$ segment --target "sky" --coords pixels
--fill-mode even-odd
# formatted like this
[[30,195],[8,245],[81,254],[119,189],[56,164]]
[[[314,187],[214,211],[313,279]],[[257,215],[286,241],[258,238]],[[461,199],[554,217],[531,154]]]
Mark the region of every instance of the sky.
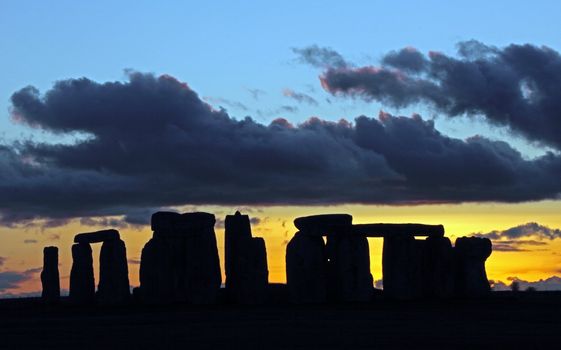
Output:
[[[62,287],[67,289],[72,239],[76,233],[116,226],[127,244],[131,285],[137,285],[140,250],[150,237],[149,218],[154,210],[210,211],[220,218],[239,209],[258,219],[253,234],[266,238],[271,282],[283,282],[285,246],[296,230],[291,221],[301,215],[342,212],[352,214],[355,222],[415,222],[444,225],[449,238],[476,235],[492,238],[495,250],[487,262],[487,273],[499,289],[515,281],[541,288],[561,288],[561,180],[561,66],[558,15],[561,5],[558,1],[473,1],[461,4],[439,1],[286,1],[282,2],[226,1],[118,1],[77,2],[73,1],[0,1],[0,142],[0,296],[25,295],[38,292],[42,247],[55,244],[60,250]],[[373,279],[381,280],[381,241],[370,240]],[[223,228],[216,227],[219,249],[223,251]]]

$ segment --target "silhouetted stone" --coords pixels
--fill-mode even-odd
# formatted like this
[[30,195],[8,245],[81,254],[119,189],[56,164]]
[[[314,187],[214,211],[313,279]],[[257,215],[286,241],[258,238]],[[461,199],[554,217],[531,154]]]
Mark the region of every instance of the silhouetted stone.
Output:
[[363,302],[368,301],[372,298],[373,288],[373,280],[370,270],[369,247],[367,238],[362,236],[338,235],[331,235],[327,237],[328,275],[328,293],[334,300],[346,302]]
[[141,257],[140,272],[139,276],[140,280],[140,286],[138,289],[138,293],[141,300],[151,303],[168,303],[174,301],[174,289],[175,281],[171,250],[169,246],[172,242],[167,242],[161,238],[154,237],[147,242],[142,250]]
[[93,268],[92,251],[90,245],[87,243],[77,243],[72,246],[72,254],[73,262],[70,275],[70,284],[69,297],[72,302],[83,304],[94,302],[95,296],[95,285]]
[[427,291],[429,296],[441,298],[453,296],[454,290],[454,264],[453,249],[449,238],[445,237],[433,237],[429,236],[426,240],[426,248],[425,259],[426,269],[424,278],[427,284]]
[[120,239],[119,232],[113,229],[106,230],[102,230],[93,232],[83,233],[77,234],[74,238],[74,243],[95,243],[107,241],[112,240],[116,240]]
[[179,297],[185,295],[188,301],[195,304],[208,304],[216,302],[217,297],[221,282],[221,274],[220,265],[214,226],[215,220],[214,215],[206,213],[188,213],[182,215],[181,231],[183,241],[177,245],[185,248],[177,253],[176,258],[179,263],[176,267],[177,275],[179,283]]
[[490,255],[492,251],[492,244],[490,240],[486,238],[472,237],[461,237],[456,240],[454,250],[456,265],[456,290],[459,295],[473,297],[485,295],[490,292],[490,288],[485,269],[485,261]]
[[42,284],[42,294],[41,296],[44,301],[50,303],[55,303],[59,301],[60,297],[60,285],[58,265],[58,248],[53,246],[49,247],[45,247],[43,251],[44,255],[43,264],[43,269],[40,276]]
[[198,304],[215,303],[221,282],[220,266],[214,228],[215,219],[213,214],[205,213],[191,213],[181,214],[166,212],[157,212],[152,217],[152,226],[155,230],[153,237],[145,246],[142,252],[140,271],[141,286],[139,292],[143,299],[150,302],[163,302],[184,301]]
[[316,215],[296,218],[294,221],[294,225],[304,234],[315,235],[323,235],[337,233],[345,233],[350,232],[352,225],[352,216],[347,214],[326,214],[322,215]]
[[238,211],[233,215],[227,215],[225,219],[225,260],[226,288],[233,290],[235,289],[239,279],[239,269],[238,265],[240,245],[244,242],[249,241],[252,237],[249,216],[247,215],[243,215]]
[[312,236],[297,232],[287,245],[286,254],[286,269],[287,285],[292,301],[296,303],[320,303],[326,301],[326,255],[324,242],[322,236]]
[[422,236],[431,236],[444,237],[444,227],[441,225],[408,224],[397,224],[375,223],[373,224],[356,224],[352,226],[352,233],[358,234],[370,237],[389,237],[397,235]]
[[170,231],[174,229],[174,225],[178,220],[181,214],[174,212],[170,212],[158,211],[160,212],[153,213],[151,217],[151,228],[153,232],[160,231]]
[[384,294],[390,298],[403,299],[410,299],[416,296],[417,292],[416,290],[415,267],[417,255],[415,252],[415,240],[413,236],[405,235],[398,235],[384,238],[382,264],[383,272]]
[[268,282],[268,272],[265,243],[262,238],[252,238],[249,216],[237,213],[234,215],[227,215],[225,221],[225,258],[226,280],[226,287],[230,299],[239,303],[252,304],[261,303],[265,301]]
[[105,241],[102,245],[100,253],[100,278],[97,295],[98,301],[102,304],[116,304],[123,303],[129,300],[130,294],[130,288],[128,276],[128,271],[125,242],[118,240],[111,240]]

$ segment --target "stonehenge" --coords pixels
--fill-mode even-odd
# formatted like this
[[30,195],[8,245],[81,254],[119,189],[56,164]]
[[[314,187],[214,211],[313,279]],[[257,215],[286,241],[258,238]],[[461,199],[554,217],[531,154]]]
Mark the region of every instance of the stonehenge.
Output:
[[[299,229],[287,246],[286,259],[287,286],[293,302],[298,303],[321,302],[325,300],[344,302],[369,301],[372,294],[372,281],[367,237],[379,237],[384,239],[382,263],[384,292],[385,297],[404,300],[420,298],[477,297],[485,295],[490,289],[485,270],[485,261],[492,252],[491,240],[474,237],[458,239],[454,248],[449,239],[444,236],[444,227],[440,225],[406,224],[352,224],[352,216],[344,214],[328,214],[296,218],[293,223]],[[426,237],[423,241],[414,237]],[[326,245],[322,238],[326,236]]]
[[[127,302],[130,296],[130,288],[128,276],[128,269],[125,244],[120,238],[118,231],[112,229],[94,232],[82,233],[75,236],[74,240],[75,244],[72,247],[72,254],[73,262],[70,277],[70,287],[69,296],[72,301],[79,304],[85,304],[97,302],[101,304],[118,304]],[[97,243],[103,241],[100,254],[99,274],[100,278],[97,293],[95,291],[95,282],[93,270],[93,262],[92,251],[90,243]]]
[[225,221],[225,265],[226,281],[225,286],[230,300],[238,303],[247,304],[257,304],[264,303],[266,299],[268,279],[267,255],[264,239],[252,237],[249,217],[237,211],[234,215],[227,215]]
[[141,254],[139,295],[142,300],[149,303],[165,303],[177,301],[195,304],[210,304],[216,302],[221,283],[221,272],[216,240],[214,229],[215,219],[214,215],[202,212],[180,214],[172,212],[157,212],[152,215],[151,226],[153,233],[153,237],[144,247]]
[[60,285],[58,265],[58,248],[53,246],[49,247],[45,247],[43,251],[43,268],[40,277],[42,285],[42,291],[41,298],[48,303],[57,303],[60,298]]
[[[382,271],[384,297],[401,300],[425,298],[482,297],[491,291],[485,268],[485,261],[493,252],[490,239],[477,237],[459,237],[453,246],[441,225],[371,223],[373,224],[353,224],[351,214],[324,214],[296,218],[293,223],[298,230],[286,246],[286,290],[293,303],[368,302],[374,297],[373,278],[370,271],[369,237],[383,238]],[[225,217],[224,266],[226,279],[223,290],[220,261],[214,228],[216,221],[214,214],[202,212],[181,213],[161,211],[153,214],[151,218],[152,237],[142,248],[139,274],[140,286],[134,289],[135,301],[154,304],[181,302],[192,304],[212,304],[221,300],[241,304],[261,304],[270,300],[269,292],[267,252],[264,239],[252,236],[250,217],[237,212]],[[69,299],[72,303],[112,305],[127,303],[131,300],[126,247],[117,230],[109,229],[75,235],[72,247],[72,267],[70,273]],[[57,247],[44,247],[43,269],[41,273],[42,299],[48,303],[56,303],[60,298],[60,289]],[[96,292],[91,243],[102,243],[99,258],[99,281]]]

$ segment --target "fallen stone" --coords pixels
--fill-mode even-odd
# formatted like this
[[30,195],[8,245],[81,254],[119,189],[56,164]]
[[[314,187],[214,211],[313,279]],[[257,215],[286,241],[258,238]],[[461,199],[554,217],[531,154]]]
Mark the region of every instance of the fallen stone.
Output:
[[130,286],[128,276],[128,269],[125,243],[119,239],[104,242],[101,248],[100,255],[100,279],[97,294],[98,303],[109,305],[120,304],[129,301],[130,295]]
[[74,243],[87,243],[85,244],[102,242],[112,240],[120,240],[119,231],[112,229],[107,230],[103,230],[94,232],[83,233],[77,234],[74,238]]
[[294,221],[294,225],[299,229],[302,234],[317,235],[322,235],[344,233],[350,232],[352,225],[352,216],[347,214],[326,214],[322,215],[316,215],[296,218]]
[[41,296],[44,301],[48,303],[57,303],[60,298],[60,283],[58,265],[58,248],[53,246],[49,247],[45,247],[43,251],[44,255],[43,264],[43,269],[40,276],[42,284],[42,294]]
[[325,245],[322,236],[312,236],[297,232],[287,245],[286,254],[286,269],[287,285],[292,303],[322,303],[326,301],[327,293],[327,273]]
[[454,249],[454,253],[456,262],[455,281],[457,295],[469,297],[477,297],[485,295],[491,291],[485,268],[485,262],[492,252],[492,244],[490,240],[486,238],[474,237],[461,237],[456,240]]
[[77,243],[72,246],[72,254],[73,262],[70,275],[70,283],[69,298],[73,303],[84,304],[93,303],[95,300],[95,285],[93,267],[93,263],[91,246],[87,243]]

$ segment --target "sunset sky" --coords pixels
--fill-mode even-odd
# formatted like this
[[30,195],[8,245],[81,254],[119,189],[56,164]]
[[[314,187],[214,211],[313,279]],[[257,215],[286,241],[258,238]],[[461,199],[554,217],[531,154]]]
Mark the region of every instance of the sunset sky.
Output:
[[[296,231],[292,221],[297,216],[327,213],[350,213],[356,223],[380,222],[442,224],[451,240],[468,234],[492,238],[495,250],[487,262],[487,274],[499,290],[515,280],[538,289],[561,289],[561,40],[558,20],[560,1],[472,1],[460,5],[438,1],[280,1],[207,1],[200,3],[181,1],[98,1],[90,3],[71,1],[1,1],[0,10],[0,146],[0,297],[38,293],[43,246],[59,246],[61,287],[67,290],[73,237],[77,233],[116,227],[127,245],[131,286],[137,286],[141,249],[151,236],[149,218],[156,210],[207,211],[216,214],[219,249],[223,263],[223,218],[237,210],[254,217],[253,233],[266,239],[270,282],[285,282],[284,259],[286,244]],[[381,277],[381,239],[370,239],[371,270],[377,282]],[[99,258],[99,246],[94,246],[94,261]]]

